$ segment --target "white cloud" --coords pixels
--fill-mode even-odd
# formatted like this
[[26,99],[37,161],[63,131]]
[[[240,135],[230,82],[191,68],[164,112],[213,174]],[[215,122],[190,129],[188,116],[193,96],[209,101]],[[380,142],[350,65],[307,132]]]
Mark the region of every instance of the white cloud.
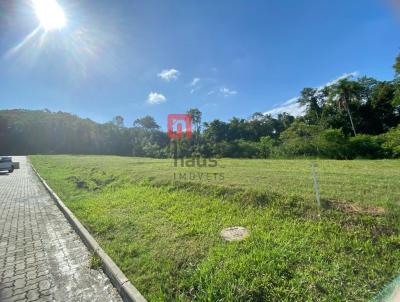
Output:
[[159,93],[155,92],[150,92],[148,96],[147,103],[154,105],[154,104],[158,104],[162,103],[166,101],[166,97],[163,95]]
[[165,69],[158,73],[158,77],[163,78],[161,79],[165,80],[169,82],[169,81],[178,79],[180,72],[178,70],[174,69]]
[[225,97],[233,96],[237,94],[238,92],[235,90],[231,90],[225,87],[221,87],[223,88],[220,88],[220,93]]
[[190,85],[190,86],[195,87],[193,86],[198,86],[196,85],[200,82],[200,78],[197,78],[197,77],[193,79]]
[[296,103],[298,101],[299,97],[296,97],[292,98],[283,103],[283,105],[290,105]]
[[330,86],[340,81],[340,80],[347,79],[352,77],[356,77],[360,74],[356,71],[355,72],[347,73],[346,73],[339,77],[334,80],[327,83],[326,84],[319,87],[317,88],[320,90],[328,86]]
[[304,114],[305,108],[299,104],[297,103],[298,97],[289,100],[285,102],[280,106],[266,112],[263,114],[269,114],[273,116],[286,112],[287,113],[294,116],[300,116]]
[[[266,112],[263,114],[269,114],[274,116],[285,112],[294,116],[299,116],[304,115],[305,111],[306,108],[297,103],[299,97],[294,97],[282,103],[281,105]],[[358,76],[358,72],[352,72],[350,73],[346,73],[339,77],[317,88],[319,90],[323,89],[325,87],[330,86],[336,83],[341,80],[349,78]]]
[[208,92],[207,95],[212,95],[216,93],[214,92],[216,91],[212,90]]

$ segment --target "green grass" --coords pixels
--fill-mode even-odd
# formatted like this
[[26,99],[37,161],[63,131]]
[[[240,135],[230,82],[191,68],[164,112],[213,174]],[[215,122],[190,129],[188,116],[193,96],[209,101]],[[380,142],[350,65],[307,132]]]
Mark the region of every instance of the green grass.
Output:
[[[136,287],[151,301],[197,300],[203,301],[364,301],[371,298],[400,273],[399,189],[400,161],[318,161],[318,172],[324,208],[319,210],[315,205],[309,160],[221,160],[216,168],[174,168],[172,160],[160,160],[103,156],[32,156],[31,160],[41,174],[120,267]],[[224,173],[224,180],[173,183],[174,174],[182,171],[196,173]],[[219,235],[220,230],[230,226],[244,226],[250,230],[250,237],[241,242],[224,242]]]
[[101,268],[102,267],[102,263],[100,257],[96,256],[98,255],[92,254],[90,260],[89,268],[90,267],[92,269],[97,270]]
[[[166,160],[142,158],[134,158],[110,156],[54,156],[50,157],[31,157],[39,164],[44,164],[49,159],[47,167],[55,167],[59,173],[66,169],[71,172],[70,176],[74,177],[87,174],[89,170],[94,169],[107,172],[108,177],[124,178],[135,183],[142,180],[150,180],[154,183],[161,183],[173,181],[175,172],[176,179],[179,179],[179,174],[184,172],[188,175],[192,173],[203,173],[203,180],[199,181],[198,174],[195,181],[202,183],[208,183],[237,188],[249,188],[259,191],[265,191],[274,192],[286,195],[293,194],[309,199],[314,198],[313,183],[309,160],[260,160],[220,159],[216,168],[175,168],[173,160]],[[329,199],[373,203],[384,203],[388,201],[400,203],[400,191],[399,187],[400,171],[400,160],[359,160],[349,161],[319,160],[317,170],[322,198]],[[214,181],[204,181],[205,173],[223,173],[225,179]],[[100,188],[103,184],[90,183],[91,189]],[[107,179],[103,181],[112,181],[112,179]]]

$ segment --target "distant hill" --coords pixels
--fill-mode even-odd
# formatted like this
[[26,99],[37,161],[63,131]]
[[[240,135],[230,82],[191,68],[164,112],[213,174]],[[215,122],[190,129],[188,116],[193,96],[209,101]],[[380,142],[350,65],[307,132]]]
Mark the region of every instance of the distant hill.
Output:
[[83,119],[75,115],[63,112],[51,112],[47,110],[30,110],[17,109],[13,110],[0,110],[0,155],[10,154],[14,155],[29,154],[58,154],[62,153],[75,154],[106,154],[131,155],[131,147],[128,139],[124,139],[125,131],[111,123],[101,124],[95,122],[89,119]]

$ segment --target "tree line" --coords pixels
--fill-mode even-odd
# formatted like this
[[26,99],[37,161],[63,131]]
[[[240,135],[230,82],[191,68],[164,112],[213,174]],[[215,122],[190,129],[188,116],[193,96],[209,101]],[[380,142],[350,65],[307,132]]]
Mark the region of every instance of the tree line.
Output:
[[259,158],[279,158],[316,157],[340,159],[367,158],[400,158],[400,55],[396,60],[394,67],[396,75],[392,81],[380,81],[371,77],[345,78],[323,88],[305,88],[301,92],[298,102],[304,109],[304,115],[297,117],[284,113],[274,116],[256,113],[247,119],[233,117],[230,121],[215,120],[202,123],[202,113],[196,108],[187,111],[192,114],[193,126],[193,138],[178,140],[176,151],[167,135],[151,116],[140,117],[129,127],[125,126],[123,116],[116,116],[109,123],[102,124],[67,113],[44,110],[0,110],[0,154],[95,154],[156,157],[160,158],[201,156],[206,157]]

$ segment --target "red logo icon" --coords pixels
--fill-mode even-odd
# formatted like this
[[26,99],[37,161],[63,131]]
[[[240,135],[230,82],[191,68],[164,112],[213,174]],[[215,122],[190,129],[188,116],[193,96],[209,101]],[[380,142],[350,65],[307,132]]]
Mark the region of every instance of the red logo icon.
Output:
[[[185,127],[185,135],[187,139],[190,139],[192,135],[192,115],[190,114],[169,114],[168,117],[168,136],[172,139],[182,139],[183,133],[183,123]],[[175,124],[176,126],[176,133],[174,130]]]

